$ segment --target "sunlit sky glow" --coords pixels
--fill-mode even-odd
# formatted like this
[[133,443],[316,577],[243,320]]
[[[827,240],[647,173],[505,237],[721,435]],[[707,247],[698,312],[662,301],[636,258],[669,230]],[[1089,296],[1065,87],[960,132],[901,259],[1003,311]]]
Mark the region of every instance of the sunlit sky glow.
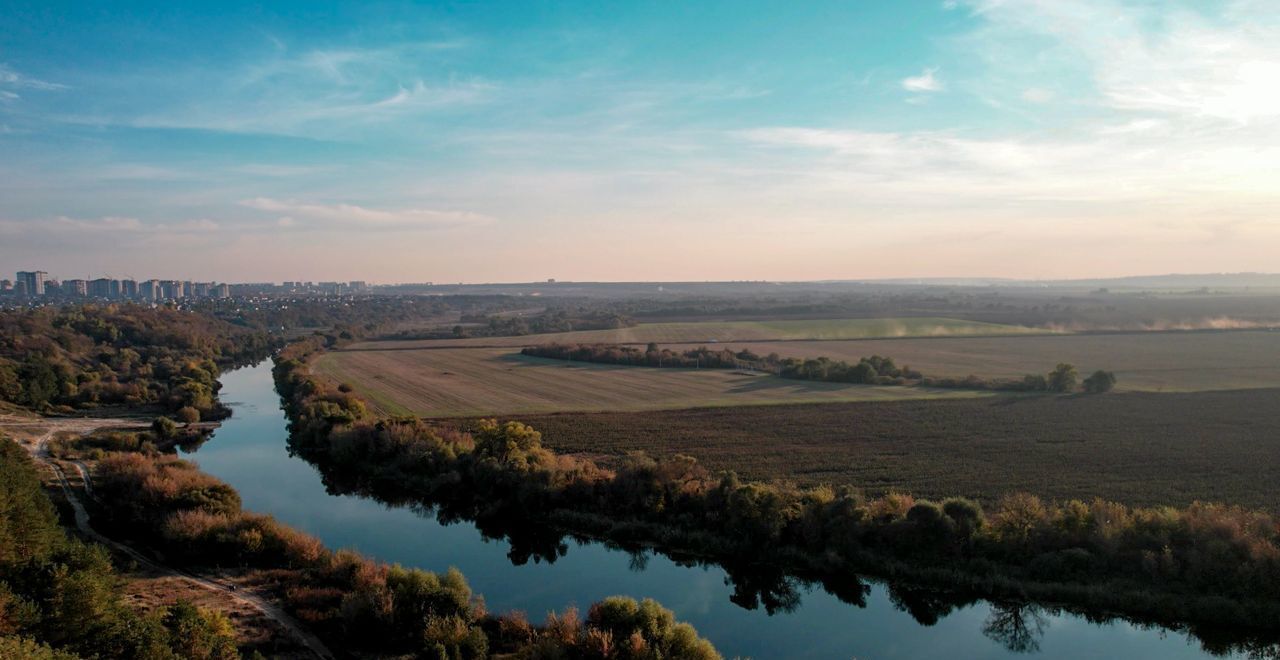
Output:
[[352,3],[324,9],[309,1],[266,8],[228,4],[0,2],[0,269],[42,268],[67,278],[101,274],[231,280],[346,279],[417,281],[816,279],[945,276],[1056,278],[1173,272],[1280,271],[1280,15],[1273,0],[1219,3],[1098,0],[966,0],[914,2]]

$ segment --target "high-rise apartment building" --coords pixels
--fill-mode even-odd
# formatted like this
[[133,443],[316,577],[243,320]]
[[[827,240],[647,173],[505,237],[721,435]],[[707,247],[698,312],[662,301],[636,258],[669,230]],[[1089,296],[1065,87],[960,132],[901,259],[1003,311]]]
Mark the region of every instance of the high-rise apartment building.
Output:
[[44,296],[46,293],[46,286],[47,273],[43,271],[19,271],[16,275],[17,282],[23,284],[25,289],[25,295],[32,296]]

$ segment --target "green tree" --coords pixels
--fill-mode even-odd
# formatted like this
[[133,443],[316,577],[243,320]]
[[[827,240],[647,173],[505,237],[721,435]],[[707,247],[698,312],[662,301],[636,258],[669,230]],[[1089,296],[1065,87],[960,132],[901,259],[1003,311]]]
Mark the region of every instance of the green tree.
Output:
[[224,613],[198,608],[187,601],[180,601],[168,609],[164,620],[165,626],[170,632],[174,651],[181,657],[196,660],[237,660],[240,656],[236,648],[234,629]]
[[52,364],[42,356],[38,354],[29,357],[23,364],[19,371],[19,380],[24,384],[25,394],[23,403],[34,408],[39,408],[53,401],[60,391],[59,377]]
[[173,419],[166,417],[157,417],[153,422],[151,428],[161,440],[169,440],[176,436],[178,431],[177,423]]
[[1054,392],[1066,393],[1074,391],[1077,385],[1078,375],[1076,368],[1072,365],[1067,363],[1060,363],[1049,373],[1047,378],[1049,389]]
[[1084,390],[1089,393],[1103,393],[1109,391],[1114,387],[1116,380],[1114,373],[1102,370],[1097,370],[1083,381]]
[[0,658],[8,658],[28,660],[78,660],[79,656],[75,654],[53,649],[48,646],[26,638],[18,637],[0,637]]
[[29,456],[18,444],[7,438],[0,438],[0,565],[45,557],[60,545],[63,538],[54,509],[41,487],[39,476]]
[[201,417],[199,409],[189,406],[184,406],[175,413],[179,421],[180,421],[186,424],[190,424],[199,422]]

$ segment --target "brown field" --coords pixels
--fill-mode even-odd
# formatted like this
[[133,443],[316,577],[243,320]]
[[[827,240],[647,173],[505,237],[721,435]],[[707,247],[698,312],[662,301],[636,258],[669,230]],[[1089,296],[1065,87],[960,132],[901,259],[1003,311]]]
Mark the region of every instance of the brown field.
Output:
[[[1280,331],[1224,331],[1220,332],[1186,332],[870,340],[839,341],[735,342],[721,345],[736,350],[747,347],[760,354],[777,353],[783,356],[830,358],[851,361],[874,354],[892,357],[899,365],[908,365],[932,376],[1017,377],[1027,373],[1046,372],[1059,362],[1073,363],[1083,375],[1098,368],[1116,372],[1119,391],[1193,391],[1280,387]],[[700,344],[666,345],[670,348],[692,348]]]
[[545,443],[561,451],[616,455],[641,448],[652,455],[691,454],[714,470],[732,469],[749,478],[855,485],[875,494],[893,489],[926,497],[971,496],[989,503],[1007,491],[1027,491],[1053,498],[1106,498],[1139,505],[1185,505],[1200,498],[1280,511],[1280,389],[1172,394],[1136,393],[1089,396],[962,399],[682,410],[657,413],[566,414],[519,417],[543,432]]
[[[1021,326],[946,318],[924,317],[920,318],[869,318],[778,320],[712,321],[656,323],[644,323],[631,327],[608,330],[592,330],[532,335],[461,339],[411,340],[392,342],[400,346],[429,347],[517,347],[546,343],[647,343],[756,341],[765,340],[832,340],[874,338],[916,337],[995,336],[1030,334],[1050,334],[1046,331]],[[370,347],[386,342],[371,342],[356,347]]]
[[317,371],[337,382],[349,382],[383,414],[416,414],[427,417],[445,417],[575,411],[628,411],[809,402],[881,400],[979,396],[973,392],[896,387],[881,387],[801,381],[721,370],[666,369],[573,363],[520,356],[511,349],[407,349],[396,346],[400,342],[382,342],[324,354],[316,363]]

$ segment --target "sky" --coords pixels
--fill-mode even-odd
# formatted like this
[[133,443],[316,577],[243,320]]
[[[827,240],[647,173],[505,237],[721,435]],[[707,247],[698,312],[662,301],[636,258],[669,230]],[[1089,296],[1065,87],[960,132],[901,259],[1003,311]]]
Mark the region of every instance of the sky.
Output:
[[1280,271],[1280,13],[1274,1],[962,0],[799,2],[443,2],[111,3],[0,0],[0,270],[43,269],[61,277],[118,276],[254,281],[357,279],[379,282],[485,282],[542,280],[784,280],[949,277],[1071,278],[1185,272]]

